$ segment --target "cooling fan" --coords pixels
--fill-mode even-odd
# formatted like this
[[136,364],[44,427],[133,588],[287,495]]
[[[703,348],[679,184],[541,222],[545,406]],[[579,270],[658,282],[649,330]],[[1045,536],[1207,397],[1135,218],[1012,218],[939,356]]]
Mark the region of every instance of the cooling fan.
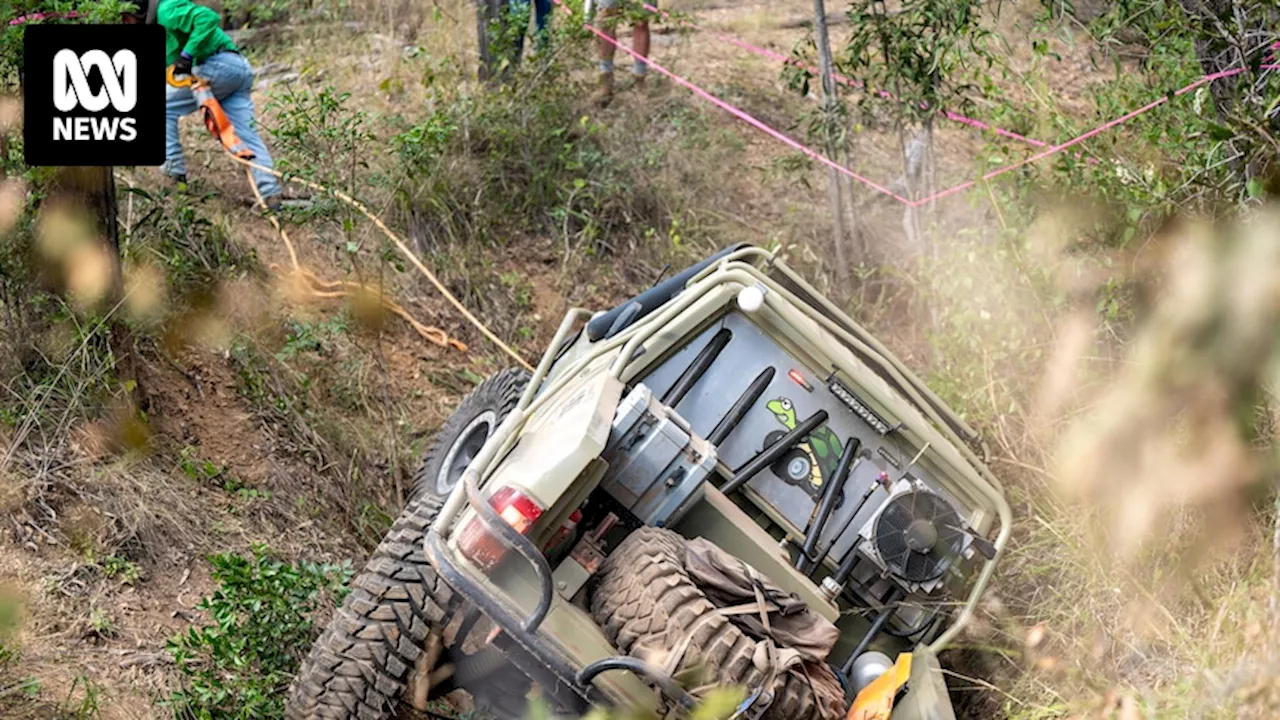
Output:
[[920,584],[939,578],[963,549],[966,535],[962,520],[950,503],[936,493],[925,490],[913,489],[892,496],[882,507],[872,524],[870,539],[874,549],[886,569],[904,582]]

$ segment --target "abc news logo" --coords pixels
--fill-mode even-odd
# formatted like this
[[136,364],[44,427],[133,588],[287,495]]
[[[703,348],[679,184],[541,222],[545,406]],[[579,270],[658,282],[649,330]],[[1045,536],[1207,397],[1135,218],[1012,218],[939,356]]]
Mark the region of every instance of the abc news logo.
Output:
[[24,141],[26,162],[30,165],[159,165],[164,161],[165,83],[165,40],[162,27],[154,25],[38,25],[25,28],[24,47]]
[[[137,56],[132,50],[120,50],[110,57],[102,50],[92,50],[80,55],[65,48],[54,55],[54,104],[57,110],[64,113],[71,113],[79,108],[92,113],[100,112],[110,105],[117,113],[125,114],[131,112],[137,104]],[[54,118],[54,140],[117,140],[131,142],[137,138],[135,117],[102,117],[81,115]],[[91,90],[89,76],[90,69],[96,69],[102,77],[102,88],[96,93]]]

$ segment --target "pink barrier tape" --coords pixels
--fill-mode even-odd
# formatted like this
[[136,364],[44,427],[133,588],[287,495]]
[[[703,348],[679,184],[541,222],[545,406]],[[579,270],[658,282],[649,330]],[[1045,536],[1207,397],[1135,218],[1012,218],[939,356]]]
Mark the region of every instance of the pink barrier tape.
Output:
[[[1006,173],[1064,150],[1122,124],[1133,118],[1143,114],[1168,101],[1170,97],[1166,95],[1139,108],[1059,145],[1054,146],[1015,163],[989,172],[981,176],[980,181],[988,181]],[[976,186],[979,180],[970,180],[927,197],[907,204],[914,207],[933,202]],[[1245,72],[1243,67],[1206,76],[1174,92],[1173,96],[1180,96],[1210,82]]]
[[19,16],[10,20],[7,25],[12,26],[49,19],[56,19],[61,17],[72,18],[79,17],[79,13],[73,11],[65,13],[35,13]]
[[586,29],[609,43],[655,70],[696,95],[782,143],[831,168],[867,186],[910,206],[912,201],[843,166],[771,127],[744,111],[728,103],[650,59],[642,56],[590,24],[583,24]]
[[[819,69],[802,63],[795,59],[772,50],[754,45],[741,39],[714,31],[709,31],[690,20],[682,20],[684,24],[700,31],[707,32],[722,41],[752,53],[767,57],[781,63],[795,66],[819,76]],[[1049,143],[1022,135],[951,111],[939,111],[943,116],[949,120],[987,131],[1037,147],[1049,147]],[[838,73],[833,73],[833,77],[836,81],[858,90],[864,89],[862,83]],[[646,9],[671,19],[670,13],[648,3],[643,3]],[[882,90],[876,92],[879,96],[889,99],[897,99],[891,94]]]
[[[912,201],[852,171],[770,127],[742,110],[724,101],[649,59],[641,56],[591,25],[584,24],[585,28],[635,58],[670,78],[695,94],[794,149],[910,207],[924,206],[976,186],[979,181],[987,181],[1065,150],[1118,126],[1167,102],[1171,95],[1164,96],[1063,143],[1046,147],[1042,151],[1006,166],[987,172],[977,180],[970,180],[920,199]],[[1208,83],[1245,72],[1245,68],[1237,68],[1205,76],[1172,93],[1173,97],[1181,96]],[[553,0],[569,15],[572,11],[557,0]],[[761,48],[764,53],[776,57],[784,56]],[[1263,66],[1264,69],[1280,68],[1280,66]]]

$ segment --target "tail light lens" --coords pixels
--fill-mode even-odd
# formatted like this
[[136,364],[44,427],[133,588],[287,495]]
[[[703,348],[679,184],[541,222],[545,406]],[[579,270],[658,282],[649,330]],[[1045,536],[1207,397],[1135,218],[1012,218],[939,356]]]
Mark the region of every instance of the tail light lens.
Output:
[[[489,532],[479,517],[473,517],[459,534],[458,549],[473,562],[486,570],[492,570],[511,548],[498,537]],[[497,489],[488,500],[490,504],[505,522],[521,534],[527,534],[544,510],[521,491],[510,486]]]

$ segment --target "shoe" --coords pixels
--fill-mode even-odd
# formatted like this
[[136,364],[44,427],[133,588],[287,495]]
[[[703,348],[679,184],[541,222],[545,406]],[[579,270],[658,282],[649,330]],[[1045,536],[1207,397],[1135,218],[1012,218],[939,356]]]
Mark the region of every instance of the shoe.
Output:
[[274,212],[278,212],[282,209],[290,209],[297,210],[308,209],[313,206],[313,202],[311,198],[306,196],[297,196],[278,194],[264,198],[268,210]]
[[603,72],[599,74],[598,87],[594,101],[597,107],[604,108],[610,104],[614,95],[614,77],[612,72]]
[[632,82],[629,89],[639,92],[643,92],[647,86],[647,74],[636,74],[632,73]]

